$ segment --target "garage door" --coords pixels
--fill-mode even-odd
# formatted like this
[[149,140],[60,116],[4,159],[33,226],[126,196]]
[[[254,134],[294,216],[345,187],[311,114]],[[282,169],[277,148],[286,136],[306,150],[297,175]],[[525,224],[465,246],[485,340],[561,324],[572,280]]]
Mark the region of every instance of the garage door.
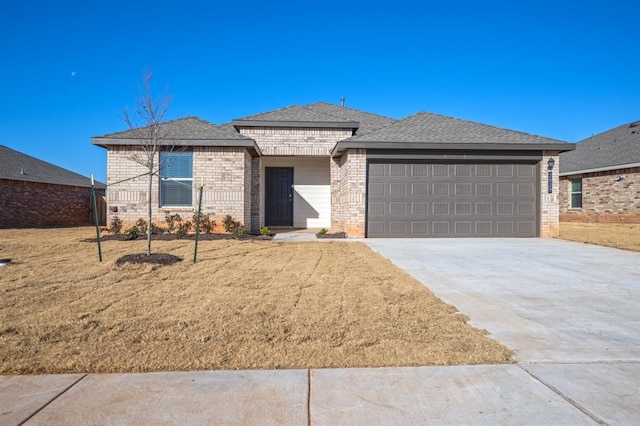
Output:
[[367,237],[537,237],[538,210],[537,167],[536,163],[513,163],[491,164],[485,163],[385,162],[373,161],[368,162],[367,207]]

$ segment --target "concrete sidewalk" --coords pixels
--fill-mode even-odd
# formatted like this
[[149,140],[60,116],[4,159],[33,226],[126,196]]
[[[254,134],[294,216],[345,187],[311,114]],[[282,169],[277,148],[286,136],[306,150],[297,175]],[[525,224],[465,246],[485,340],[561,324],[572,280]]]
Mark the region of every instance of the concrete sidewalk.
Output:
[[[50,425],[125,424],[129,425],[164,424],[276,424],[280,425],[391,424],[572,424],[636,424],[640,416],[638,405],[638,365],[616,365],[604,370],[597,366],[579,364],[560,366],[521,366],[517,365],[306,370],[188,372],[135,374],[15,376],[0,376],[0,425]],[[546,382],[552,380],[557,386],[551,386]]]
[[430,288],[435,294],[471,318],[471,325],[488,330],[492,336],[516,351],[517,365],[304,370],[186,372],[135,374],[79,374],[31,376],[0,376],[0,425],[29,424],[282,424],[286,425],[383,424],[527,424],[535,425],[582,424],[640,424],[640,253],[547,239],[510,239],[464,240],[364,240],[367,244]]

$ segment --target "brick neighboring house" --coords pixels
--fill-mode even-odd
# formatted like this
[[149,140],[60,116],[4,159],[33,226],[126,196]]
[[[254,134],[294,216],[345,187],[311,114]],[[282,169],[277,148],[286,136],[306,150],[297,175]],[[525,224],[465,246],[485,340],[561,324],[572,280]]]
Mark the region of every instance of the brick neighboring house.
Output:
[[[241,222],[253,233],[262,227],[329,228],[356,237],[463,237],[493,236],[516,237],[556,236],[558,232],[558,170],[549,159],[558,162],[558,153],[572,149],[574,144],[429,113],[420,113],[398,120],[345,107],[320,102],[302,106],[294,106],[234,120],[229,124],[215,125],[193,116],[160,124],[167,146],[178,147],[159,154],[164,166],[153,182],[153,215],[160,224],[168,213],[191,217],[197,207],[197,188],[204,183],[203,211],[218,221],[228,213]],[[107,149],[108,213],[130,223],[146,215],[147,177],[116,183],[146,172],[129,158],[140,146],[136,131],[130,130],[92,138],[92,143]]]
[[[90,191],[90,179],[49,163],[0,145],[0,227],[75,225],[94,223]],[[105,193],[105,185],[96,181],[96,194],[101,200]],[[107,216],[103,211],[101,218]]]
[[560,172],[561,180],[561,192],[560,217],[561,221],[602,222],[617,222],[640,223],[640,121],[634,121],[617,127],[578,142],[574,151],[561,154]]

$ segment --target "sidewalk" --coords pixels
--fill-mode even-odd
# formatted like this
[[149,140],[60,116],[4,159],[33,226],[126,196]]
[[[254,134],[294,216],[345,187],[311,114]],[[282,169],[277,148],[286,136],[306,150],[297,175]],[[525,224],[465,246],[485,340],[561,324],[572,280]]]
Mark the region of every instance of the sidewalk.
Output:
[[132,374],[83,374],[24,376],[0,376],[0,425],[98,424],[228,424],[237,425],[270,424],[287,425],[386,424],[550,424],[637,424],[640,419],[637,384],[640,374],[640,365],[636,364],[517,365],[305,370],[187,372]]

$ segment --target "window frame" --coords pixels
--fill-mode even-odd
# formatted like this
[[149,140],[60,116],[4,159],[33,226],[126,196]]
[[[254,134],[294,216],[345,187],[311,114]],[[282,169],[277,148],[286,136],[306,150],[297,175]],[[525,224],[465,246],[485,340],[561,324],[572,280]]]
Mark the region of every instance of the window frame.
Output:
[[[573,178],[569,180],[570,208],[573,209],[582,209],[583,203],[583,185],[582,178]],[[579,191],[574,191],[574,183],[579,183]],[[573,197],[575,197],[580,202],[576,202]]]
[[[159,158],[160,169],[158,174],[159,180],[159,204],[161,208],[193,208],[193,151],[182,151],[160,151]],[[168,204],[166,201],[165,188],[166,190],[165,182],[174,182],[189,188],[189,197],[190,201],[188,204],[182,203]],[[179,156],[185,156],[189,155],[190,159],[190,177],[165,175],[166,170],[170,167],[166,164],[171,162],[170,155]]]

